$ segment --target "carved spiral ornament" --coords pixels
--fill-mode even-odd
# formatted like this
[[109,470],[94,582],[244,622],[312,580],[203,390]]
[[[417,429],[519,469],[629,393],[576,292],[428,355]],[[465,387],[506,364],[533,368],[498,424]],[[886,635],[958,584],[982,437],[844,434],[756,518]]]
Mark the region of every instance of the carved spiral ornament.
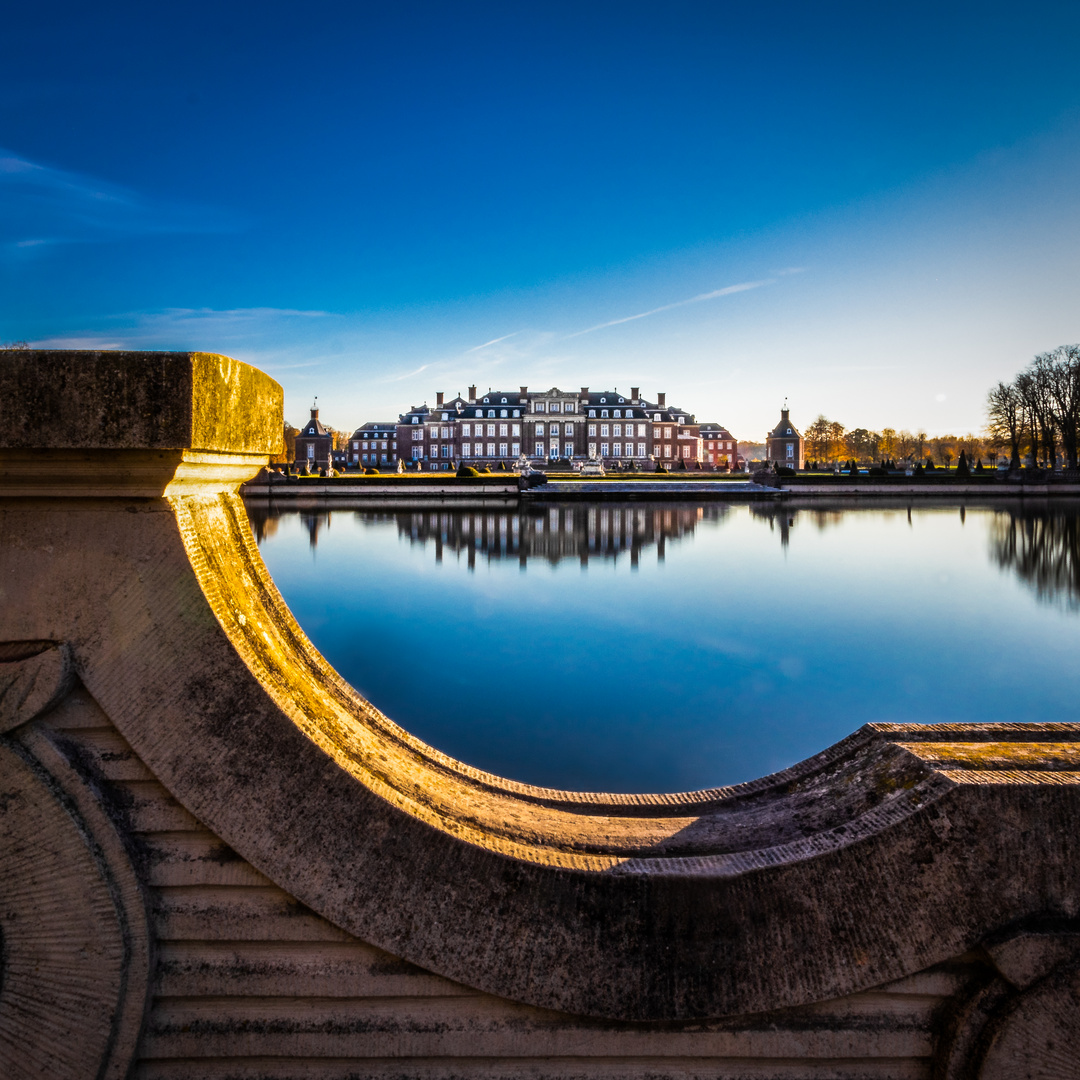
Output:
[[979,1072],[979,1080],[1075,1080],[1080,1074],[1080,966],[1070,963],[1055,971],[1015,999],[993,1026],[992,1035]]
[[[126,1074],[137,1038],[146,992],[146,930],[137,881],[115,830],[80,777],[44,734],[24,727],[0,738],[0,1074],[5,1080],[119,1078]],[[58,655],[10,660],[11,644],[0,644],[0,720],[21,719],[27,701],[52,702],[66,680],[66,666]],[[50,666],[55,685],[45,677]]]

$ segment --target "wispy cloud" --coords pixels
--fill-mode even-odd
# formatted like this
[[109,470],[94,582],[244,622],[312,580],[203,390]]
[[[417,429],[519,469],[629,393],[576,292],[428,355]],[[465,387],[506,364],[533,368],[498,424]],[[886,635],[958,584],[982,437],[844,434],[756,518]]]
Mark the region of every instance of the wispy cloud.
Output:
[[[228,351],[238,356],[258,354],[269,365],[284,340],[296,337],[301,326],[313,320],[329,320],[334,325],[334,313],[324,311],[260,307],[229,309],[197,309],[177,308],[146,312],[133,312],[114,315],[100,321],[107,324],[105,328],[52,337],[33,342],[38,348],[89,348],[93,349],[126,348]],[[312,358],[299,366],[308,366],[322,361]]]
[[424,364],[413,370],[402,375],[389,377],[383,380],[385,382],[399,382],[416,376],[428,369],[433,365],[432,364]]
[[566,339],[574,338],[610,327],[645,318],[659,313],[702,302],[775,284],[776,278],[741,283],[708,292],[632,315],[612,320],[566,335]]
[[514,332],[497,338],[466,350],[465,353],[467,355],[484,349],[510,339],[524,332],[522,331],[516,331]]
[[237,216],[216,208],[180,201],[154,198],[103,179],[36,163],[0,148],[0,249],[10,255],[26,255],[57,244],[82,243],[147,235],[230,232],[243,226]]

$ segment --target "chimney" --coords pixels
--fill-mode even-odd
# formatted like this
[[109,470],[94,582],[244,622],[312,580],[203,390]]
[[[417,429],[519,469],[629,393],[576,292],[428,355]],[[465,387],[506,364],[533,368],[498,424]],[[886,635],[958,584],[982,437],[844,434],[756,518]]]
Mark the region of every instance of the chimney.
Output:
[[782,418],[782,422],[789,422],[789,408],[783,408],[781,414]]
[[639,392],[640,388],[634,387],[631,390],[631,399],[633,404],[637,404],[639,400]]
[[524,399],[527,395],[527,386],[520,386],[520,396]]
[[311,415],[311,419],[316,420],[319,416],[319,410],[313,406],[310,411]]
[[442,406],[444,403],[444,392],[437,392],[436,397],[436,402],[437,406]]
[[661,392],[657,394],[657,406],[662,409],[666,407],[666,393]]
[[588,386],[581,386],[580,392],[582,397],[588,397],[589,388]]
[[471,385],[468,390],[468,396],[470,402],[475,402],[477,396],[476,391],[477,389],[475,385]]

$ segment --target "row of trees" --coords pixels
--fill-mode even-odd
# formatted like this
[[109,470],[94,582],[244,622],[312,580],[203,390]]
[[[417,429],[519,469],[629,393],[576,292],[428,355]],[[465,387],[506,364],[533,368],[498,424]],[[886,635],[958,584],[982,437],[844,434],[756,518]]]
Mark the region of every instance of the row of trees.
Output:
[[963,436],[949,435],[930,439],[924,430],[913,432],[885,427],[879,432],[860,427],[849,430],[842,424],[820,414],[805,431],[807,460],[827,462],[853,459],[862,464],[884,459],[897,461],[908,460],[919,462],[929,458],[946,467],[964,452],[968,460],[976,461],[986,456],[996,456],[996,447],[984,437],[970,433]]
[[1013,467],[1019,467],[1022,457],[1028,453],[1036,464],[1053,465],[1060,450],[1071,468],[1078,467],[1078,446],[1080,442],[1080,345],[1062,345],[1051,352],[1041,353],[1009,383],[999,382],[988,394],[987,408],[989,437],[1008,448]]

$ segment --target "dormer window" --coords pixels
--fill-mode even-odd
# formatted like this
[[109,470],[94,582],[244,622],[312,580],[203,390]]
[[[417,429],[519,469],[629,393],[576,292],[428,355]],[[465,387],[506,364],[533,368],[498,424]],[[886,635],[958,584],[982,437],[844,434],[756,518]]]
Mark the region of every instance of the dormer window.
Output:
[[520,414],[520,410],[515,408],[512,412],[514,418],[519,418]]
[[791,435],[793,434],[792,429],[790,428],[788,428],[786,433],[790,436]]
[[418,424],[419,422],[419,417],[417,416],[412,416],[411,419],[411,423],[414,424]]
[[619,400],[620,403],[624,403],[625,401],[626,400],[622,397],[620,397]]
[[486,404],[490,403],[489,402],[489,398],[488,397],[484,397],[483,399],[483,403]]
[[[500,418],[507,418],[508,414],[508,410],[504,409],[500,409]],[[505,402],[506,400],[505,398],[501,399]]]
[[490,408],[487,412],[488,419],[489,418],[495,418],[495,410]]
[[654,414],[654,422],[660,422],[661,418],[661,414]]
[[621,418],[621,412],[623,412],[619,409],[614,409],[613,414],[614,418]]
[[483,410],[479,409],[475,409],[475,416],[478,417],[482,417],[483,415]]
[[606,403],[606,397],[601,397],[600,400],[601,404]]
[[589,417],[594,418],[596,417],[596,409],[589,409],[588,413]]
[[501,399],[501,403],[504,404],[508,403],[507,402],[507,398],[506,397],[502,397]]
[[449,419],[449,414],[445,412],[443,413],[442,414],[442,420],[445,420],[444,421]]
[[[609,415],[609,409],[601,409],[601,417],[606,419]],[[604,399],[600,399],[603,401]]]

